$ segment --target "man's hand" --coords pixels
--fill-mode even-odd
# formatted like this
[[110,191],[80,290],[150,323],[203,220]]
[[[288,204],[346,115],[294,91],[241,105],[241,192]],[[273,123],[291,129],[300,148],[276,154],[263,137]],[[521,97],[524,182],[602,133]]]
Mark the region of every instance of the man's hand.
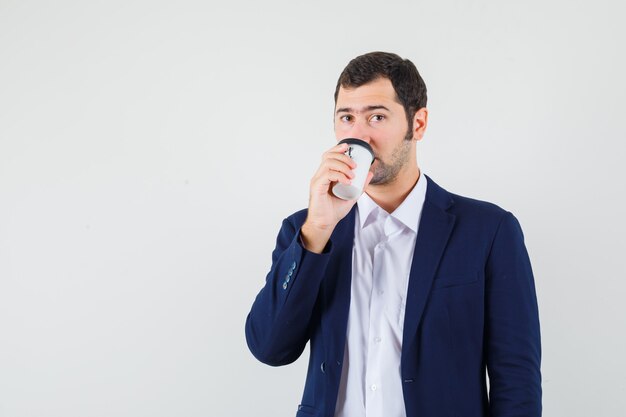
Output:
[[[337,182],[349,185],[354,176],[353,170],[357,165],[351,158],[344,154],[349,145],[344,143],[333,147],[323,154],[321,164],[311,180],[310,185],[309,205],[307,218],[301,229],[301,235],[306,249],[312,252],[321,253],[326,245],[337,223],[347,215],[357,200],[343,200],[332,194],[332,188]],[[373,174],[370,170],[363,189],[370,183]]]

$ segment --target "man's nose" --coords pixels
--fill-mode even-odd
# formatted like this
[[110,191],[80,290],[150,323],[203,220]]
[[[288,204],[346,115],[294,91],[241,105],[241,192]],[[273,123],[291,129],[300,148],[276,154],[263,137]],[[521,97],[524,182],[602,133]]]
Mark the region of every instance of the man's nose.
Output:
[[371,140],[370,133],[370,129],[369,125],[365,122],[357,121],[352,126],[349,133],[351,137],[363,140],[369,144]]

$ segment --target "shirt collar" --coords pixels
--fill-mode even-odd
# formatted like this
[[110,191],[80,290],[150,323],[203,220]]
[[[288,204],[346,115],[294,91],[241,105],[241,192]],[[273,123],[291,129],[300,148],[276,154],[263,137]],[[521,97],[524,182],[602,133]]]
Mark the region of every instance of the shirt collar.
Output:
[[357,201],[358,211],[358,215],[361,229],[365,228],[365,225],[370,223],[372,221],[368,221],[369,217],[377,214],[377,209],[381,209],[371,198],[368,194],[364,192]]
[[[401,204],[390,215],[412,230],[417,233],[423,205],[425,199],[427,184],[427,180],[424,174],[420,171],[420,175],[416,184]],[[382,210],[367,193],[363,193],[357,201],[359,215],[360,227],[362,228],[369,224],[368,220],[371,214],[378,211],[376,209]]]

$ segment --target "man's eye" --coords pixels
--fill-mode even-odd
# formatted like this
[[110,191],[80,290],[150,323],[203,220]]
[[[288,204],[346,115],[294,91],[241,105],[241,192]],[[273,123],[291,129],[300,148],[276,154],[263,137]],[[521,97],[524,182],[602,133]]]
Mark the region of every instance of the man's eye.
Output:
[[384,120],[385,115],[373,115],[371,119],[371,120],[376,121],[380,121]]
[[351,116],[349,115],[343,115],[345,116],[341,116],[340,119],[341,120],[345,122],[347,122],[351,121]]

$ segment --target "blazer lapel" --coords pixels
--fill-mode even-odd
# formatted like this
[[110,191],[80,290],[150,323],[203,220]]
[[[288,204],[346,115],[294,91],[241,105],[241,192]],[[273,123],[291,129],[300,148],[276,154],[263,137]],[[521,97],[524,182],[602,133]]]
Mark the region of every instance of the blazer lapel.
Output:
[[445,211],[454,203],[449,193],[439,186],[426,176],[427,180],[427,189],[419,226],[410,273],[405,312],[402,349],[403,369],[405,369],[405,360],[410,357],[407,353],[412,347],[436,271],[454,226],[456,216]]

